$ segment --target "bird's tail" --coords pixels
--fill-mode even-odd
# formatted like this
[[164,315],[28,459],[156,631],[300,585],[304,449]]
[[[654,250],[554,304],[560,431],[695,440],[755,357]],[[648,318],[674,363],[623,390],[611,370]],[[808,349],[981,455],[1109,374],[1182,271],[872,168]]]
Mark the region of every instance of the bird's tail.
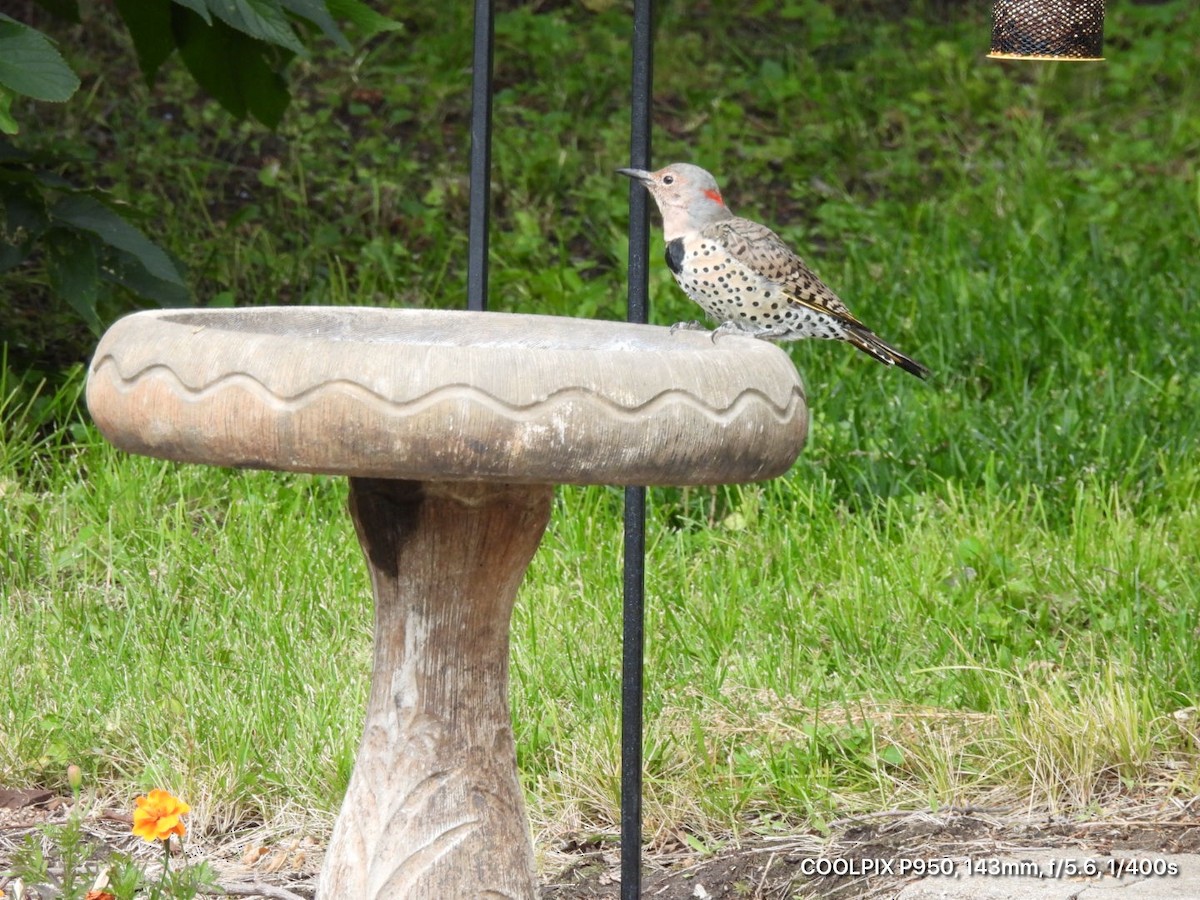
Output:
[[892,347],[867,328],[847,328],[846,337],[847,341],[860,350],[888,366],[897,366],[915,376],[924,380],[931,375],[931,370]]

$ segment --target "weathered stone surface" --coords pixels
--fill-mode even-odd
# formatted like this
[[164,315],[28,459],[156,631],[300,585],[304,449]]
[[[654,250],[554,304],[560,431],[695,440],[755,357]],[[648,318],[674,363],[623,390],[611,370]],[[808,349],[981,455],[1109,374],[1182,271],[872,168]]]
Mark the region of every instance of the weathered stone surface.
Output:
[[533,900],[535,884],[532,847],[516,764],[508,695],[509,625],[515,595],[549,517],[553,489],[547,485],[436,484],[352,478],[350,506],[371,573],[376,605],[374,674],[362,740],[320,880],[321,898],[517,898]]
[[735,336],[713,343],[708,335],[612,322],[473,312],[336,308],[147,311],[123,318],[104,335],[88,373],[87,404],[101,432],[123,450],[180,461],[351,475],[351,510],[370,571],[376,604],[375,659],[363,738],[317,891],[322,900],[397,900],[488,897],[532,900],[535,893],[531,842],[517,773],[507,695],[509,620],[518,585],[543,533],[555,483],[700,484],[762,480],[787,470],[806,440],[808,416],[803,387],[787,355],[774,345]]
[[531,483],[698,484],[760,480],[780,474],[791,465],[806,439],[808,417],[802,384],[786,353],[769,343],[734,336],[713,341],[705,334],[614,322],[479,312],[300,307],[142,312],[119,320],[103,338],[90,367],[87,398],[93,417],[107,438],[129,452],[209,464],[426,480],[501,480]]

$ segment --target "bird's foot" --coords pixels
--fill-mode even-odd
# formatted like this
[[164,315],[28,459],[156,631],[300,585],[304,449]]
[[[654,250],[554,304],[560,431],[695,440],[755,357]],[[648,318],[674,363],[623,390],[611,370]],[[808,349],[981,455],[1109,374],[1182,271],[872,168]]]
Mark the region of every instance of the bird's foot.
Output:
[[792,326],[786,323],[782,323],[770,327],[762,328],[749,332],[750,336],[754,337],[758,339],[771,341],[783,339],[792,333]]
[[706,330],[704,324],[694,320],[692,321],[678,322],[671,325],[668,333],[672,335],[678,331],[683,331]]
[[724,322],[711,332],[711,339],[715,344],[717,337],[732,334],[736,334],[744,336],[757,336],[755,332],[747,328],[739,322],[735,320],[730,320]]

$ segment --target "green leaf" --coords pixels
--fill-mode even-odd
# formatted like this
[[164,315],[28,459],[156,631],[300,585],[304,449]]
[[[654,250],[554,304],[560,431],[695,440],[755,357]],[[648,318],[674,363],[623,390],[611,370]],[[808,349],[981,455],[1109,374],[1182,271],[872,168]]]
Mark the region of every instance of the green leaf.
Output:
[[368,36],[373,36],[382,32],[403,30],[403,23],[391,19],[379,13],[359,0],[328,0],[328,9],[334,16],[350,21]]
[[0,240],[0,273],[6,272],[23,262],[29,255],[29,249],[22,245],[15,244]]
[[49,102],[63,102],[70,98],[79,86],[79,79],[44,35],[0,13],[0,85],[14,93]]
[[10,167],[0,167],[0,206],[3,210],[3,218],[0,222],[0,272],[8,271],[26,260],[33,251],[35,240],[50,226],[44,198],[38,189],[36,182],[27,171]]
[[103,330],[97,310],[100,293],[100,273],[94,241],[88,235],[63,228],[56,228],[47,233],[45,241],[47,274],[53,291],[70,305],[85,321],[92,330],[98,334]]
[[94,198],[83,194],[74,194],[61,199],[51,208],[51,215],[54,220],[94,234],[105,244],[127,253],[136,258],[150,274],[159,279],[184,287],[185,282],[175,265],[164,251],[152,242],[139,230],[107,206]]
[[150,274],[135,257],[120,251],[112,253],[101,273],[103,279],[121,286],[141,297],[166,307],[180,307],[189,305],[191,301],[191,293],[187,287],[157,278]]
[[198,15],[208,25],[212,25],[212,18],[205,0],[172,0],[176,4],[185,7]]
[[139,66],[148,85],[153,85],[159,69],[175,49],[175,42],[171,28],[171,0],[116,0],[116,6],[130,33],[138,58]]
[[269,44],[283,47],[299,55],[307,55],[306,49],[296,34],[290,22],[280,6],[278,0],[207,0],[209,10],[233,28]]
[[0,272],[7,271],[24,261],[32,253],[35,239],[48,227],[48,219],[40,193],[30,183],[4,179],[10,173],[0,168],[0,208],[4,211],[3,225],[0,229]]
[[55,16],[76,23],[81,22],[78,5],[78,0],[34,0],[37,4]]
[[353,48],[330,14],[324,0],[281,0],[283,7],[294,14],[313,23],[342,50],[349,51]]
[[692,850],[702,857],[708,857],[714,855],[714,848],[705,843],[695,836],[684,830],[679,832]]
[[42,170],[35,170],[28,173],[31,180],[35,181],[45,187],[56,190],[75,191],[77,190],[74,184],[66,178],[55,173]]
[[11,105],[15,95],[4,87],[0,85],[0,132],[11,135],[19,133],[19,125],[11,113]]
[[3,206],[4,214],[3,230],[6,237],[13,238],[24,233],[30,240],[38,236],[50,226],[45,200],[34,183],[22,181],[5,181],[3,177],[5,173],[0,172],[0,202]]
[[249,113],[272,129],[277,126],[290,100],[285,80],[271,67],[266,55],[272,48],[218,21],[211,27],[203,26],[193,15],[185,14],[174,16],[180,52],[186,66],[198,83],[228,111],[241,119]]
[[[6,138],[0,136],[0,163],[10,163],[15,162],[24,164],[30,160],[31,154],[27,151],[18,147]],[[10,169],[0,171],[0,176],[7,180],[13,180],[15,172]],[[19,175],[20,180],[32,180],[32,176],[26,173]]]

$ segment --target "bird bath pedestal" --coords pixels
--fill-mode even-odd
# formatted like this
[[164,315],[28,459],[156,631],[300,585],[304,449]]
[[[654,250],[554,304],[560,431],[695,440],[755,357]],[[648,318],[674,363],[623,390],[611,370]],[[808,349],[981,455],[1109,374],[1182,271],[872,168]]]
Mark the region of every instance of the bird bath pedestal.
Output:
[[317,889],[322,900],[533,898],[536,893],[531,842],[517,772],[507,693],[509,625],[515,594],[548,520],[554,484],[710,484],[761,480],[780,474],[792,464],[807,436],[807,410],[801,383],[787,355],[773,345],[737,336],[713,343],[707,335],[622,323],[494,313],[334,308],[152,311],[122,318],[103,336],[89,371],[87,402],[101,433],[124,450],[183,462],[349,475],[351,512],[369,567],[376,605],[374,667],[362,743]]

